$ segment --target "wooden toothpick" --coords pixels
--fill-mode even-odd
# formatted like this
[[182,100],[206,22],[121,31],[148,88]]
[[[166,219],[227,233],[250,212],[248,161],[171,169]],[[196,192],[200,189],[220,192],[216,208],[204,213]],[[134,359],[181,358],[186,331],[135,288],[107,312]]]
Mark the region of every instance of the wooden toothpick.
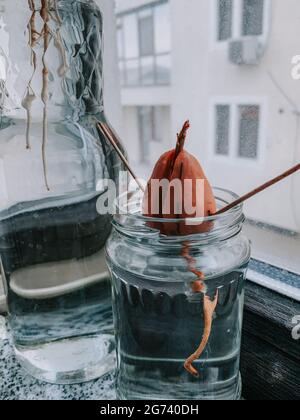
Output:
[[113,132],[107,124],[100,122],[99,121],[98,126],[105,138],[107,138],[117,153],[119,157],[125,166],[126,168],[133,178],[142,192],[145,193],[145,189],[132,169],[128,162],[126,158],[120,149],[118,145],[118,140]]
[[297,164],[297,165],[293,167],[287,171],[273,179],[269,181],[245,195],[223,208],[215,213],[214,215],[219,215],[224,213],[239,205],[258,194],[279,182],[292,175],[298,171],[300,170],[300,164]]

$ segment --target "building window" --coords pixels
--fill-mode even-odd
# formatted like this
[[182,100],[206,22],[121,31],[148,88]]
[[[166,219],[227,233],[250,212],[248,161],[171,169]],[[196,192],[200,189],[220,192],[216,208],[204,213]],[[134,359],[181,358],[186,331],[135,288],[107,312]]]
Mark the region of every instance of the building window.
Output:
[[126,62],[125,69],[125,76],[126,84],[129,86],[134,86],[138,83],[140,72],[139,65],[139,61],[135,59],[133,60],[129,60]]
[[260,107],[255,105],[256,106],[239,106],[238,118],[239,118],[239,157],[247,158],[252,159],[256,159],[258,154],[258,141],[259,135],[260,113]]
[[264,0],[243,0],[243,13],[242,34],[245,36],[258,36],[263,34],[263,28],[264,6]]
[[150,155],[150,144],[153,142],[161,142],[162,140],[161,136],[162,130],[162,124],[161,117],[162,113],[160,107],[146,106],[139,106],[138,109],[139,133],[140,137],[141,157],[141,162],[148,162]]
[[170,54],[171,48],[171,33],[170,14],[170,10],[169,3],[163,3],[158,6],[154,7],[153,11],[154,15],[155,29],[154,37],[155,39],[155,50],[156,54],[163,55]]
[[154,63],[154,58],[150,56],[151,57],[143,57],[140,61],[140,80],[142,85],[153,85],[155,82]]
[[[256,160],[258,156],[260,133],[261,107],[259,105],[251,104],[247,105],[235,104],[217,104],[214,111],[215,115],[215,147],[214,145],[215,154],[221,156],[235,157]],[[236,142],[238,143],[236,147]]]
[[153,14],[151,9],[148,9],[144,12],[140,12],[138,16],[139,39],[140,53],[141,56],[153,56],[155,51],[154,50],[154,29]]
[[218,0],[218,40],[220,41],[224,41],[232,37],[232,29],[233,7],[233,0]]
[[266,0],[217,0],[217,40],[220,42],[235,38],[239,38],[245,36],[260,36],[264,34],[265,30],[264,26],[266,9]]
[[129,86],[140,86],[167,85],[170,83],[171,65],[170,50],[171,52],[171,36],[169,3],[165,1],[148,5],[127,13],[119,14],[117,24],[117,33],[119,57],[119,65],[122,85]]
[[139,55],[139,47],[137,34],[138,32],[138,23],[135,14],[130,14],[125,16],[122,20],[120,19],[122,23],[121,27],[123,30],[123,35],[124,39],[123,43],[124,47],[124,56],[125,60],[136,59]]
[[225,155],[225,156],[229,154],[229,142],[230,120],[230,105],[217,105],[215,109],[216,115],[216,154],[221,155]]

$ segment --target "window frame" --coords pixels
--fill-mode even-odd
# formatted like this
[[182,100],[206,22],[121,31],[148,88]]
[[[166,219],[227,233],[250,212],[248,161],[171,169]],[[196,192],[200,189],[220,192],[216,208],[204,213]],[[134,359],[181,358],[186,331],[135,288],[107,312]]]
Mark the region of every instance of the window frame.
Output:
[[[210,154],[210,160],[233,164],[237,166],[247,166],[251,167],[264,164],[265,160],[265,153],[267,142],[266,136],[267,114],[268,105],[267,98],[259,96],[219,96],[211,99],[209,109],[209,122]],[[259,106],[260,110],[260,115],[257,152],[257,158],[248,158],[239,156],[239,106]],[[229,135],[229,151],[228,155],[223,155],[216,153],[216,114],[215,110],[217,105],[228,105],[230,108]]]
[[257,37],[266,42],[270,30],[271,6],[271,0],[264,0],[263,25],[263,33],[260,35],[253,35],[247,36],[243,35],[243,0],[233,0],[232,24],[231,37],[225,40],[221,40],[218,38],[219,30],[219,0],[215,0],[211,2],[212,4],[212,20],[213,24],[211,26],[213,29],[213,47],[216,48],[216,47],[223,48],[227,47],[228,43],[236,39],[245,39],[253,37]]

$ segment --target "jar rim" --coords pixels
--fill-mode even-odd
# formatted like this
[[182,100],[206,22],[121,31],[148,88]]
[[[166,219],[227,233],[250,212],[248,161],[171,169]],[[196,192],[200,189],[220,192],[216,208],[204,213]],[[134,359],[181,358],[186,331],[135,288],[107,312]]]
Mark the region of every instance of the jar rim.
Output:
[[[122,202],[122,199],[128,196],[128,192],[127,192],[120,195],[117,200],[117,215],[121,214],[146,223],[152,222],[168,224],[180,223],[180,224],[184,223],[191,222],[196,225],[201,223],[219,221],[225,220],[238,215],[242,213],[243,209],[243,204],[241,203],[234,207],[223,213],[197,218],[189,217],[191,218],[170,218],[152,217],[143,215],[138,207],[140,207],[141,201],[141,197],[140,193],[134,193],[130,200],[126,201],[129,206],[126,208],[133,208],[136,210],[134,212],[126,211],[125,207],[121,207],[118,203]],[[217,204],[222,202],[222,206],[218,206],[218,210],[220,210],[231,203],[239,199],[239,195],[227,189],[217,187],[213,187],[213,190]],[[227,194],[230,200],[219,197],[218,198],[218,194]]]
[[[113,223],[114,228],[122,234],[132,238],[139,238],[152,240],[162,242],[181,242],[185,240],[191,240],[197,242],[204,242],[214,240],[222,240],[236,235],[241,231],[241,227],[245,219],[243,212],[243,204],[240,204],[224,213],[200,218],[181,218],[173,219],[144,216],[141,212],[142,193],[133,194],[130,200],[125,200],[129,207],[127,205],[127,211],[119,205],[123,198],[126,198],[127,193],[121,195],[118,200],[117,211]],[[217,203],[218,208],[220,209],[239,198],[239,196],[229,190],[215,187],[213,190]],[[160,232],[159,225],[166,227],[173,225],[181,226],[185,223],[188,228],[189,233],[168,236]],[[192,233],[192,227],[202,225],[206,223],[210,225],[210,229],[203,229],[203,232],[198,232]]]

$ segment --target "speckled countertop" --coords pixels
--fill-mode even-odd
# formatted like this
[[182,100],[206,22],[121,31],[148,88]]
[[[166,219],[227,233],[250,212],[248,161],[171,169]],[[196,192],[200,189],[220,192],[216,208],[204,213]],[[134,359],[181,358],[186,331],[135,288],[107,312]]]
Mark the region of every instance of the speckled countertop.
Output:
[[19,365],[14,355],[10,342],[10,335],[6,323],[6,318],[0,315],[0,400],[111,400],[115,399],[114,382],[114,378],[112,374],[107,375],[100,379],[83,384],[66,386],[46,384],[35,380],[24,372]]

